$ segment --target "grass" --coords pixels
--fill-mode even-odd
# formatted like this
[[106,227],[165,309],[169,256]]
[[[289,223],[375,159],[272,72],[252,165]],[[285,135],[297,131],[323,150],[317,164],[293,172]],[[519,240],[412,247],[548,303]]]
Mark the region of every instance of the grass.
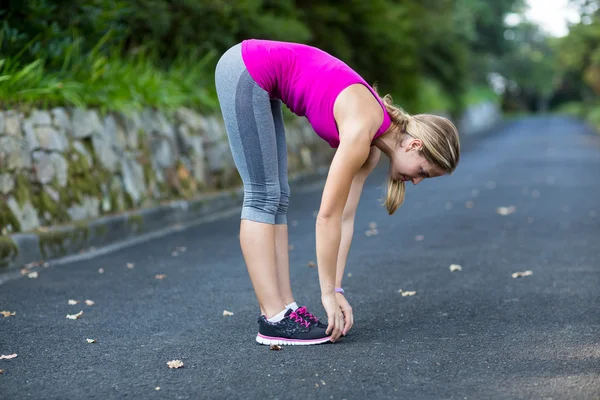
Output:
[[53,60],[52,65],[46,60],[40,59],[27,63],[22,62],[20,55],[0,58],[0,105],[3,109],[35,107],[73,106],[98,108],[103,111],[134,111],[148,106],[163,109],[172,109],[183,106],[191,107],[200,111],[216,110],[217,102],[213,84],[216,53],[199,54],[190,52],[173,61],[170,65],[163,67],[157,57],[150,53],[141,52],[123,57],[117,49],[107,54],[99,51],[102,46],[102,40],[93,50],[86,54],[81,54],[75,43],[61,60]]

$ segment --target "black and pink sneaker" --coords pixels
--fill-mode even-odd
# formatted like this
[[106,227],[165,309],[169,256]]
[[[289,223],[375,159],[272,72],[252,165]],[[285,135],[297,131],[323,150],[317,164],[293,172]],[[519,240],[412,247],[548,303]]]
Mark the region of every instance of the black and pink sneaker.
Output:
[[311,326],[313,326],[321,328],[326,329],[328,325],[323,323],[315,316],[309,312],[308,311],[304,305],[303,307],[299,307],[295,312],[309,322]]
[[296,312],[289,309],[282,320],[276,323],[269,322],[263,314],[258,318],[259,330],[256,340],[258,343],[266,345],[309,345],[325,343],[329,341],[330,337],[325,333],[325,329],[317,326],[312,326],[310,322],[305,319]]

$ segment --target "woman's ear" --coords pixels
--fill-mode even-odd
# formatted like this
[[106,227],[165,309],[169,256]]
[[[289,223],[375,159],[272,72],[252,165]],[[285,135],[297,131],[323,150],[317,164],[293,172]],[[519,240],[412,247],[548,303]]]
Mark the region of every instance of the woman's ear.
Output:
[[407,146],[407,151],[410,150],[415,150],[420,151],[423,147],[423,142],[419,139],[412,139],[408,145]]

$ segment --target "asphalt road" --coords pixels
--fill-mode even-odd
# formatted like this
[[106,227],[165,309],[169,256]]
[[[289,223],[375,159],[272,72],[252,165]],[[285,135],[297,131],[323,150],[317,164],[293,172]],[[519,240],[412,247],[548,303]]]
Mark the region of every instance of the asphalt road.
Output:
[[[558,117],[532,117],[508,123],[504,127],[465,144],[460,165],[452,176],[433,179],[408,189],[406,204],[391,218],[379,204],[386,167],[370,176],[357,214],[355,236],[343,283],[357,320],[351,333],[337,344],[285,348],[279,352],[256,344],[258,308],[238,245],[238,215],[199,225],[104,255],[40,269],[38,279],[18,278],[0,284],[0,310],[15,311],[17,315],[0,319],[0,354],[18,357],[0,361],[0,399],[296,399],[600,399],[600,137],[578,122]],[[318,208],[322,185],[293,188],[290,212],[291,276],[297,301],[323,317],[316,269],[306,265],[315,259],[314,211]],[[168,369],[168,360],[183,360],[183,369]],[[377,223],[378,235],[365,236],[371,222]],[[65,319],[65,315],[84,311],[79,320]],[[511,274],[530,270],[532,275],[514,279]],[[508,215],[499,215],[496,208],[512,206]],[[415,296],[402,296],[398,290],[416,291]],[[462,271],[449,271],[450,264],[462,265]],[[69,298],[81,301],[76,305],[67,305]],[[83,303],[87,298],[96,302],[91,307]],[[155,274],[167,274],[163,280],[155,279]],[[224,309],[235,315],[223,317]]]

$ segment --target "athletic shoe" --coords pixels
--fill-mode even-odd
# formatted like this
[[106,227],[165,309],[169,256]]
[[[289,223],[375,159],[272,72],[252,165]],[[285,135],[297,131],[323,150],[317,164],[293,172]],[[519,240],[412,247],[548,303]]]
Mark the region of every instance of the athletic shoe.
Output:
[[281,321],[274,323],[268,321],[264,315],[261,315],[258,320],[259,326],[259,331],[256,340],[259,344],[270,345],[308,345],[325,343],[329,341],[330,337],[325,333],[325,329],[317,326],[311,326],[310,322],[303,318],[296,312],[289,309]]
[[299,307],[296,311],[296,313],[309,322],[311,326],[314,326],[325,329],[329,326],[328,325],[323,323],[315,316],[309,312],[308,311],[304,305],[303,307]]

